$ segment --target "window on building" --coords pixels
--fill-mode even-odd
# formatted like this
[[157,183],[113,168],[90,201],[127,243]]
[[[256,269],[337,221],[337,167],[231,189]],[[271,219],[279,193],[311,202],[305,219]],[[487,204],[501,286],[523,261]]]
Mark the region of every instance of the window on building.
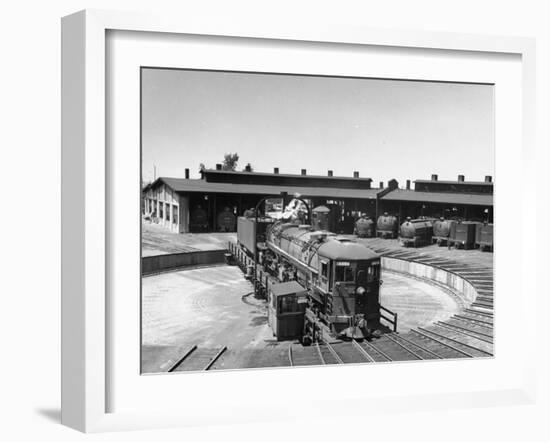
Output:
[[159,202],[159,218],[163,219],[164,215],[163,216],[164,210],[164,204],[161,202]]
[[178,224],[178,206],[174,205],[173,206],[173,222],[174,224]]
[[278,299],[280,299],[279,304],[280,306],[279,313],[290,313],[297,312],[298,308],[297,297],[293,294],[294,295],[285,296]]
[[166,220],[169,221],[170,221],[171,211],[171,205],[166,203],[165,203],[166,207]]

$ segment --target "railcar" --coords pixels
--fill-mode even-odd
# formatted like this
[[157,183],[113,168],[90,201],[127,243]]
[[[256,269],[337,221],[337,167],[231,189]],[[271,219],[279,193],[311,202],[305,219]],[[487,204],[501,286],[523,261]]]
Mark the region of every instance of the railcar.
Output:
[[266,229],[276,221],[272,218],[263,216],[256,219],[253,212],[245,212],[248,216],[244,216],[238,217],[237,232],[237,239],[238,243],[250,257],[254,257],[257,250],[261,250],[265,249]]
[[365,238],[369,238],[374,236],[374,222],[370,217],[363,215],[356,221],[355,226],[355,233],[358,237]]
[[479,223],[467,221],[460,221],[451,225],[451,228],[448,243],[449,247],[453,246],[458,249],[458,248],[469,249],[474,248],[475,243],[476,227]]
[[401,225],[399,239],[400,243],[405,247],[411,246],[416,247],[426,245],[431,243],[431,239],[433,235],[433,224],[432,220],[426,219],[411,219],[409,216],[406,221]]
[[376,236],[383,238],[397,238],[398,234],[398,221],[396,217],[385,212],[383,215],[378,217],[376,229]]
[[481,251],[488,250],[493,251],[493,224],[487,223],[478,223],[476,227],[475,244]]

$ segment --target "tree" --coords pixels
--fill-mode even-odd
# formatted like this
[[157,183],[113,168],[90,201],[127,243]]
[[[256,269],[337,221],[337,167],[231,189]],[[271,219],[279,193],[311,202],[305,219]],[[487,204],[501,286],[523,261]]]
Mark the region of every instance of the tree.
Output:
[[224,155],[224,159],[222,167],[222,170],[231,171],[235,171],[238,163],[239,157],[238,153],[234,153],[234,154],[229,153]]

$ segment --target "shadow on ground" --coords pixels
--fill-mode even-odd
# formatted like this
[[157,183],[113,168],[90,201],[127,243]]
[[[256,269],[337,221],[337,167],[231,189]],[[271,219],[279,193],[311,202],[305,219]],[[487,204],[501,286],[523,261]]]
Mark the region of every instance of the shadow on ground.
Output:
[[61,410],[58,408],[38,408],[40,409],[35,409],[35,413],[40,416],[41,416],[45,419],[50,421],[54,423],[61,423]]

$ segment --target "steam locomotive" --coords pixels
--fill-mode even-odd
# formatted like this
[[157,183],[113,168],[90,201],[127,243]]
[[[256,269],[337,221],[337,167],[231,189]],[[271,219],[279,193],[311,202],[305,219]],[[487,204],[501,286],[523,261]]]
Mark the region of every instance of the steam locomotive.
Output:
[[[257,245],[258,264],[280,283],[295,281],[303,287],[307,293],[307,305],[304,311],[303,343],[313,342],[326,332],[333,337],[344,337],[354,339],[362,339],[376,333],[380,323],[380,256],[365,246],[325,230],[315,230],[309,225],[279,220],[270,225],[265,232],[265,243]],[[254,253],[250,246],[256,242],[248,237],[252,229],[238,229],[238,243],[250,253]],[[237,226],[246,225],[245,221],[240,221]]]

